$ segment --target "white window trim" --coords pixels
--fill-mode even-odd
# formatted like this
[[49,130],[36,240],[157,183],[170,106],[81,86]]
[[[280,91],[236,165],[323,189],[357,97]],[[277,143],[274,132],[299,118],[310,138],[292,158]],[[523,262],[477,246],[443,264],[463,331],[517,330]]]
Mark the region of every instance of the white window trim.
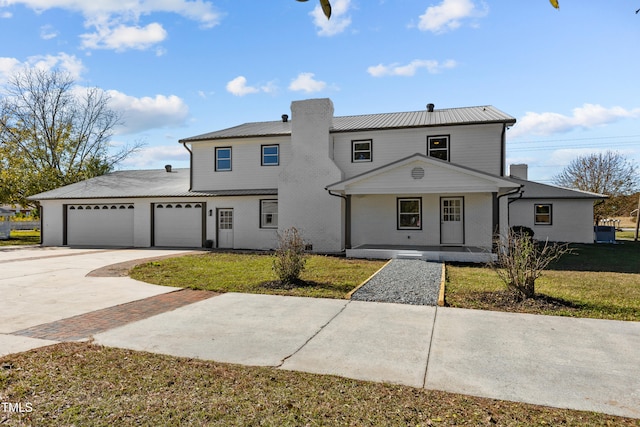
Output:
[[[231,171],[232,169],[232,147],[216,147],[215,150],[215,171]],[[219,168],[218,165],[219,160],[228,160],[226,159],[219,159],[218,154],[219,150],[229,150],[229,168]]]
[[[537,203],[535,204],[534,205],[534,225],[552,225],[553,223],[553,205],[550,203]],[[547,221],[541,222],[543,221],[537,221],[537,216],[540,215],[547,215],[547,214],[538,214],[537,208],[539,207],[543,207],[544,206],[548,206],[549,210],[548,214],[549,218],[549,220]]]
[[[422,198],[418,197],[405,197],[397,199],[397,230],[422,230]],[[403,201],[418,201],[418,226],[401,226],[401,216],[404,214],[401,210],[401,205]],[[408,215],[408,214],[415,215],[415,213],[404,213]]]
[[[260,199],[260,228],[267,229],[278,229],[278,213],[277,209],[278,205],[278,199]],[[276,206],[276,213],[271,213],[274,217],[275,221],[272,221],[272,223],[267,225],[265,222],[264,203],[267,202],[275,202]]]
[[[451,140],[450,135],[434,135],[430,136],[427,136],[427,156],[437,158],[435,159],[444,160],[437,157],[431,155],[432,152],[441,152],[446,151],[446,161],[450,162],[450,146]],[[446,141],[446,148],[431,149],[431,139],[440,139],[445,137]]]
[[[280,155],[279,144],[268,144],[264,145],[261,145],[261,166],[279,166]],[[267,154],[266,156],[271,157],[275,156],[277,161],[275,162],[277,163],[265,163],[265,152],[264,153],[265,148],[273,148],[271,147],[275,147],[277,151],[276,154]]]
[[[352,140],[352,145],[351,149],[352,153],[352,163],[372,162],[372,139],[366,139],[362,140]],[[361,144],[364,143],[369,143],[369,150],[355,150],[356,144]],[[365,153],[369,153],[369,159],[357,159],[355,154],[360,152]]]

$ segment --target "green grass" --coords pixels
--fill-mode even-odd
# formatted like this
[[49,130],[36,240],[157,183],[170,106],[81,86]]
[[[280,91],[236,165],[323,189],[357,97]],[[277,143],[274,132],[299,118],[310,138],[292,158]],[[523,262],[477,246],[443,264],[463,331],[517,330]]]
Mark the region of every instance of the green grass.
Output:
[[617,231],[615,234],[616,240],[634,240],[635,236],[635,231]]
[[525,312],[532,313],[619,320],[640,321],[640,242],[625,242],[620,244],[573,245],[575,254],[566,255],[548,269],[536,282],[536,292],[554,304],[536,305],[529,302],[520,305],[503,307],[497,305],[488,295],[498,293],[506,288],[490,268],[481,266],[447,265],[446,301],[449,305],[455,307]]
[[425,426],[433,425],[497,426],[639,426],[638,420],[595,413],[552,408],[409,387],[288,371],[265,367],[248,367],[96,346],[88,343],[65,343],[0,358],[0,397],[3,402],[21,403],[23,408],[30,404],[31,412],[20,414],[0,411],[0,424],[10,426],[32,425],[37,426],[181,426],[185,425],[244,426]]
[[166,259],[142,264],[133,268],[129,275],[134,279],[161,285],[183,287],[221,292],[259,293],[285,295],[330,298],[344,298],[346,294],[365,280],[384,265],[385,261],[356,260],[327,256],[313,255],[309,257],[301,278],[305,283],[296,287],[283,289],[272,284],[277,279],[272,270],[273,257],[265,254],[207,253]]
[[10,238],[7,240],[0,240],[0,246],[27,245],[32,245],[40,243],[40,231],[34,230],[12,230],[10,233]]

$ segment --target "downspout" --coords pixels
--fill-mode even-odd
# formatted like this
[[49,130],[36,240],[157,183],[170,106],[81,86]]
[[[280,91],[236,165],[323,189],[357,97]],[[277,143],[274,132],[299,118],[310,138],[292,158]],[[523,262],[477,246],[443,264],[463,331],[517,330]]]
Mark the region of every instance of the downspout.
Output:
[[192,191],[193,175],[193,154],[191,149],[186,145],[188,141],[179,141],[189,153],[190,155],[190,183],[189,190],[187,191]]
[[[496,200],[498,201],[503,197],[515,194],[519,194],[518,198],[512,199],[514,200],[509,200],[507,206],[507,224],[509,221],[509,207],[511,203],[522,198],[523,194],[523,190],[524,184],[521,184],[518,188],[504,194],[497,196]],[[500,219],[499,202],[498,204],[498,227],[500,223]]]
[[526,185],[522,184],[516,189],[496,197],[498,200],[502,197],[512,195],[517,193],[519,194],[518,198],[513,199],[508,201],[507,209],[507,218],[509,218],[509,205],[513,202],[518,200],[522,198],[524,190],[523,192],[522,188]]
[[329,195],[336,197],[342,198],[345,202],[345,249],[351,249],[351,201],[349,196],[340,194],[334,193],[326,187],[325,188]]
[[506,135],[507,125],[503,123],[503,129],[501,135],[501,143],[500,156],[501,158],[500,163],[501,167],[500,176],[504,176],[505,168],[505,162],[506,154],[505,156],[506,146]]

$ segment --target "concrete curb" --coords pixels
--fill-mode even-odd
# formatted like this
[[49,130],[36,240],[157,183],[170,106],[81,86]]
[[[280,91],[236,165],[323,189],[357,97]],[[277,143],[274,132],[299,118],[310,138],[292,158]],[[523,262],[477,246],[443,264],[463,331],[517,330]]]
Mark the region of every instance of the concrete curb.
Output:
[[346,294],[345,298],[350,300],[353,294],[354,293],[368,282],[387,266],[392,260],[388,260],[384,265],[365,280],[347,294]]
[[446,266],[444,262],[442,264],[442,272],[441,277],[440,288],[437,305],[441,307],[445,306],[445,292],[446,270]]

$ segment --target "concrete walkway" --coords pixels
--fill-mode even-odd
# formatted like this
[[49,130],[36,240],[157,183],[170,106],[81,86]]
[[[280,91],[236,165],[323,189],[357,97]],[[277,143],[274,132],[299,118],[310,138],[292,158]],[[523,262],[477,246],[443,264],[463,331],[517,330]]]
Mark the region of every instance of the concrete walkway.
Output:
[[[97,344],[226,362],[335,375],[371,381],[380,381],[493,398],[640,418],[640,322],[626,322],[503,313],[426,306],[229,293],[217,296],[209,295],[187,305],[169,308],[126,324],[104,326],[94,336]],[[164,293],[168,301],[181,292],[166,293],[176,289],[143,284],[127,278],[106,278],[84,277],[93,268],[133,258],[161,255],[157,252],[96,251],[74,252],[68,248],[55,251],[33,251],[57,257],[42,257],[23,250],[23,257],[8,259],[0,250],[0,265],[12,274],[0,281],[0,291],[3,296],[0,314],[0,354],[46,345],[56,341],[24,336],[26,330],[46,331],[46,324],[76,324],[89,321],[90,312],[108,313],[111,306],[128,303],[131,308]],[[39,292],[28,292],[31,286],[40,286]],[[46,279],[54,273],[54,284]],[[34,335],[40,337],[57,338],[61,336]],[[20,317],[14,307],[20,305]],[[60,321],[74,316],[76,320]],[[18,345],[18,340],[30,340]]]

